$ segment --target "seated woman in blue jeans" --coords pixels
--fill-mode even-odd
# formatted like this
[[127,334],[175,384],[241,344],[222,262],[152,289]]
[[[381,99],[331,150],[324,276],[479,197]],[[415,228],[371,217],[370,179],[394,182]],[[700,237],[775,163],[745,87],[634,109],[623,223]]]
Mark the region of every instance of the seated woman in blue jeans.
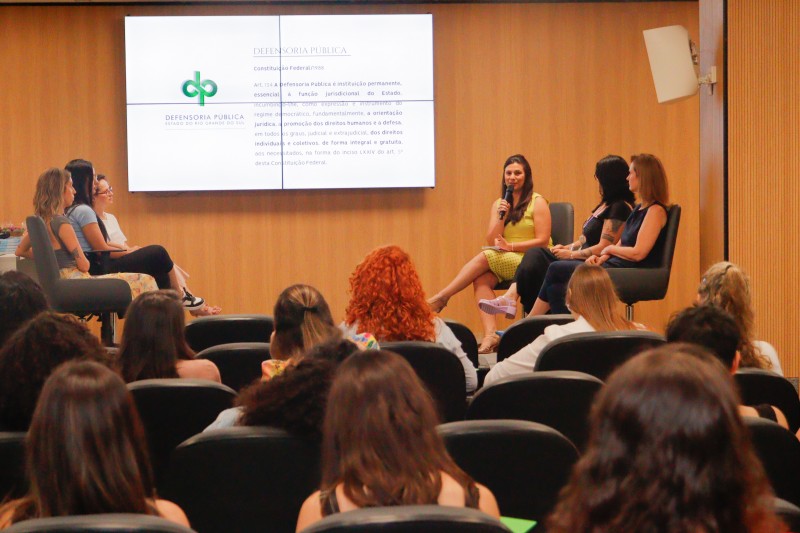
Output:
[[[667,177],[662,163],[656,156],[649,154],[632,155],[629,174],[627,178],[630,190],[638,195],[640,201],[626,221],[620,240],[617,244],[607,246],[597,255],[592,255],[584,261],[589,264],[601,265],[607,268],[654,267],[664,242],[659,239],[666,224],[669,198]],[[575,269],[582,261],[556,261],[549,266],[543,285],[531,311],[531,315],[540,315],[548,313],[569,313],[565,301],[567,284]]]

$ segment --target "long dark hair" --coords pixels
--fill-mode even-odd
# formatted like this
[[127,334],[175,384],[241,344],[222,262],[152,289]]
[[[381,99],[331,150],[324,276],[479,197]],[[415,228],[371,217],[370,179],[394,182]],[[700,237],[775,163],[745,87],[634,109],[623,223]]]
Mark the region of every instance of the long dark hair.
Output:
[[342,363],[336,373],[329,396],[323,431],[322,480],[321,489],[331,491],[341,483],[347,498],[359,507],[423,504],[435,504],[442,489],[442,472],[449,474],[468,492],[474,490],[474,481],[459,468],[449,456],[435,427],[439,422],[431,397],[409,364],[399,355],[386,351],[368,351],[353,354]]
[[519,205],[513,205],[513,197],[511,203],[512,205],[511,210],[505,220],[504,225],[511,223],[517,223],[522,219],[532,199],[533,189],[533,182],[532,173],[530,165],[524,156],[520,154],[516,154],[509,157],[504,163],[501,181],[501,192],[500,196],[504,197],[506,189],[504,176],[506,168],[510,165],[515,163],[519,164],[523,167],[524,175],[524,179],[521,192]]
[[630,190],[626,179],[629,173],[629,166],[625,159],[617,155],[608,155],[596,162],[595,175],[599,183],[601,195],[601,201],[593,210],[595,210],[604,203],[609,206],[618,201],[623,201],[633,207],[635,200],[635,194]]
[[[65,206],[65,211],[68,216],[78,205],[87,205],[93,208],[94,202],[94,192],[96,185],[96,179],[93,164],[89,161],[82,159],[75,159],[66,164],[65,169],[70,172],[73,182],[73,186],[76,192],[72,206]],[[108,242],[109,238],[107,230],[102,220],[96,215],[98,225],[105,240]]]
[[30,488],[27,497],[6,504],[13,509],[12,522],[33,518],[106,513],[132,513],[157,514],[151,499],[155,497],[153,478],[149,466],[144,432],[132,399],[122,379],[109,369],[96,362],[68,362],[58,368],[45,383],[30,428],[26,450]]
[[738,412],[739,399],[728,371],[712,356],[692,346],[677,344],[650,350],[629,361],[613,374],[595,402],[591,416],[591,431],[588,449],[573,469],[573,473],[547,526],[548,531],[577,533],[600,531],[690,531],[743,533],[783,531],[772,510],[773,497],[762,467],[754,453],[745,427]]
[[185,323],[184,310],[180,303],[178,293],[172,290],[167,289],[143,293],[132,302],[127,312],[119,355],[122,375],[126,382],[146,379],[178,377],[176,366],[178,360],[189,360],[194,358],[195,354],[188,345],[184,335]]

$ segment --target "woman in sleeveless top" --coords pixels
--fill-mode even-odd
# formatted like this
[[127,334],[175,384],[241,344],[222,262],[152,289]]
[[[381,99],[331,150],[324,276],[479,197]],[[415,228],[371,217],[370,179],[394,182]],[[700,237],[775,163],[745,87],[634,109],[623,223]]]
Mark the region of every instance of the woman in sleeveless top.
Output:
[[438,420],[431,397],[409,364],[397,354],[385,351],[369,351],[353,354],[343,362],[336,373],[329,395],[323,428],[321,489],[306,499],[299,514],[297,532],[327,515],[366,507],[433,504],[477,508],[495,517],[500,517],[496,501],[489,489],[476,483],[454,463],[447,453],[442,440],[436,430]]
[[[656,156],[649,154],[632,155],[629,175],[627,179],[630,190],[639,196],[640,201],[626,221],[620,240],[617,244],[607,246],[596,255],[592,255],[584,261],[589,264],[601,265],[607,268],[644,267],[657,266],[653,263],[659,255],[663,240],[659,239],[666,224],[669,197],[666,173],[661,162]],[[530,314],[539,315],[549,313],[568,313],[565,302],[567,284],[572,274],[581,261],[560,261],[551,264],[548,270],[536,301]]]
[[148,460],[145,435],[132,398],[121,377],[99,363],[87,361],[71,361],[57,368],[44,384],[28,434],[26,450],[29,493],[22,498],[7,502],[0,509],[0,529],[26,519],[110,513],[135,513],[159,516],[185,526],[189,525],[186,515],[176,504],[157,498]]
[[525,253],[514,277],[514,281],[505,294],[497,298],[478,301],[482,311],[492,314],[505,314],[509,318],[514,318],[517,310],[517,299],[521,302],[526,313],[530,311],[542,285],[549,265],[557,260],[585,259],[619,240],[626,220],[632,211],[635,200],[634,194],[630,191],[627,181],[629,166],[625,159],[617,155],[609,155],[596,162],[594,177],[599,185],[601,200],[583,224],[580,237],[572,243],[564,245],[556,245],[551,248],[532,248]]
[[[502,180],[501,197],[492,204],[486,240],[488,247],[469,261],[448,285],[427,301],[435,313],[439,312],[446,306],[449,299],[469,285],[473,285],[476,302],[494,297],[493,287],[500,281],[512,280],[526,250],[537,247],[552,246],[550,213],[547,202],[541,195],[533,192],[533,182],[531,168],[524,156],[518,154],[510,157],[505,162]],[[495,316],[481,311],[480,316],[485,336],[479,348],[479,353],[489,353],[495,350],[499,341]],[[511,202],[505,200],[511,190]]]
[[[64,213],[64,208],[73,202],[76,193],[69,171],[51,167],[39,176],[33,201],[35,214],[44,220],[55,254],[61,278],[71,279],[91,277],[89,273],[90,263],[84,254],[76,234]],[[121,279],[129,284],[133,299],[144,292],[158,290],[155,279],[146,274],[122,272],[97,277]],[[33,252],[29,235],[25,234],[17,247],[16,256],[32,258]]]

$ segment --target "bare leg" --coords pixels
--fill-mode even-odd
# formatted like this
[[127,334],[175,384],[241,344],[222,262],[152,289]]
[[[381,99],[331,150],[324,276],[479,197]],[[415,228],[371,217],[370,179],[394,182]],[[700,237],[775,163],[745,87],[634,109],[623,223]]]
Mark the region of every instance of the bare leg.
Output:
[[465,264],[453,280],[447,286],[432,297],[428,301],[436,312],[440,311],[447,303],[450,297],[461,291],[483,274],[490,272],[488,261],[483,253],[479,253]]
[[539,315],[543,315],[547,313],[550,309],[549,303],[544,301],[539,298],[537,298],[532,308],[530,315],[536,316]]
[[[498,278],[491,272],[486,272],[473,281],[473,286],[476,302],[482,299],[492,298],[494,295],[493,287],[497,284]],[[494,315],[479,311],[485,337],[495,334],[497,327],[496,319]]]
[[519,297],[517,290],[517,283],[513,282],[509,287],[503,297],[512,301],[517,301]]
[[182,296],[184,286],[181,282],[179,278],[175,268],[173,267],[168,274],[170,282],[170,287],[175,290],[177,290]]

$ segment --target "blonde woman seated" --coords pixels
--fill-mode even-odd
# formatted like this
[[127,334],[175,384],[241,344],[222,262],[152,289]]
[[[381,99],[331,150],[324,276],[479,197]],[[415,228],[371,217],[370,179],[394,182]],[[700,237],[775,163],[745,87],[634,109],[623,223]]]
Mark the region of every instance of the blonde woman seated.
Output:
[[398,246],[391,245],[378,248],[369,253],[350,276],[350,300],[346,309],[345,322],[342,327],[347,334],[351,335],[369,331],[380,341],[423,341],[439,343],[456,355],[464,368],[467,392],[475,390],[478,384],[477,371],[462,348],[461,343],[444,321],[435,316],[426,302],[419,277],[409,255]]
[[497,502],[489,489],[477,483],[458,467],[448,454],[436,429],[439,422],[431,396],[408,363],[399,355],[386,351],[356,353],[343,362],[336,373],[328,398],[323,428],[321,489],[307,498],[300,511],[297,526],[298,532],[328,515],[367,507],[435,504],[448,506],[476,508],[499,519]]
[[148,459],[145,435],[133,400],[121,378],[109,369],[95,362],[69,362],[61,366],[49,377],[42,390],[28,435],[26,449],[30,492],[22,498],[7,502],[0,509],[0,529],[28,519],[110,513],[136,513],[159,516],[185,526],[189,525],[186,515],[176,504],[157,498],[153,478]]
[[486,376],[483,386],[487,386],[507,376],[531,373],[542,350],[554,340],[570,334],[598,331],[612,331],[644,329],[642,325],[626,320],[619,312],[620,303],[616,295],[614,287],[606,270],[599,266],[583,264],[576,268],[568,284],[566,300],[567,306],[576,321],[562,325],[552,325],[545,328],[544,332],[531,343],[509,357],[497,363]]
[[740,367],[749,367],[767,369],[783,376],[783,373],[778,355],[774,347],[770,343],[755,339],[755,322],[749,277],[741,268],[731,262],[719,262],[709,268],[704,274],[698,289],[697,303],[714,305],[723,309],[732,315],[737,321],[742,332],[743,341],[740,350],[741,358]]
[[220,371],[212,361],[195,358],[195,353],[189,346],[185,338],[185,315],[178,291],[166,289],[143,294],[133,301],[127,312],[119,355],[122,376],[128,382],[147,379],[178,378],[193,378],[221,382]]

